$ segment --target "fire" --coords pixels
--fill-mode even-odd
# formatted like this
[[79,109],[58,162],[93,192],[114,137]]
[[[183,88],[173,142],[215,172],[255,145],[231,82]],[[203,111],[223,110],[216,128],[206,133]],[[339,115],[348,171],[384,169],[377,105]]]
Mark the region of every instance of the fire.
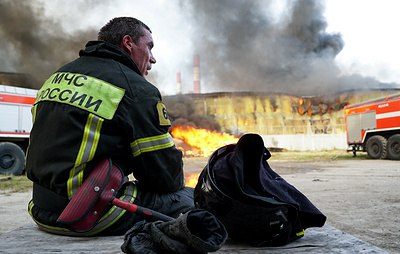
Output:
[[201,174],[199,173],[191,173],[186,176],[185,177],[185,186],[190,187],[195,187],[197,184],[199,175]]
[[338,111],[344,108],[344,106],[348,103],[344,103],[339,99],[334,102],[330,101],[324,101],[324,99],[320,97],[301,97],[298,99],[297,106],[296,104],[297,111],[300,115],[304,115],[306,114],[310,116],[317,115],[317,114],[322,115],[326,113],[330,113],[333,111]]
[[[179,139],[183,141],[188,145],[198,150],[198,156],[207,157],[211,155],[214,151],[223,146],[230,144],[237,143],[238,139],[234,136],[230,134],[226,133],[222,133],[205,129],[188,126],[174,126],[171,131],[171,135],[175,138]],[[190,151],[185,151],[186,153],[190,153]]]

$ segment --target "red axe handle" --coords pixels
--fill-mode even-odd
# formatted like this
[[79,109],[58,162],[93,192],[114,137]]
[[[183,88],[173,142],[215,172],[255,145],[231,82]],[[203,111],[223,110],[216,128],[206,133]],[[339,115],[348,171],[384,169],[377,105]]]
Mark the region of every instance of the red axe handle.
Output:
[[147,208],[142,207],[134,204],[132,204],[126,201],[121,200],[117,198],[112,199],[112,204],[123,209],[133,213],[144,215],[148,217],[150,217],[167,222],[165,221],[170,221],[174,220],[174,218]]

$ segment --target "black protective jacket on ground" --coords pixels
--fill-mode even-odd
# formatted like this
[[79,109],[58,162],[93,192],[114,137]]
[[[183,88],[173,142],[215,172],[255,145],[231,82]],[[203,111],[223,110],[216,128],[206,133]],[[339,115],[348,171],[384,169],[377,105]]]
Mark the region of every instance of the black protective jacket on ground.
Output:
[[177,191],[183,187],[182,154],[175,147],[168,130],[170,122],[158,89],[143,78],[134,63],[127,54],[115,46],[99,41],[92,41],[87,44],[85,49],[80,51],[80,57],[62,67],[47,80],[39,91],[33,110],[33,125],[27,159],[26,169],[28,177],[36,184],[66,198],[71,198],[94,165],[101,159],[109,157],[122,169],[125,175],[133,174],[138,181],[138,185],[144,190],[163,193]]
[[237,144],[229,145],[220,148],[212,154],[208,163],[199,178],[199,182],[196,186],[194,196],[197,207],[211,211],[223,222],[231,238],[256,245],[268,245],[273,246],[286,244],[303,236],[304,230],[310,227],[323,227],[327,217],[319,211],[308,198],[270,168],[266,160],[271,156],[264,146],[262,138],[257,134],[245,134],[239,140]]

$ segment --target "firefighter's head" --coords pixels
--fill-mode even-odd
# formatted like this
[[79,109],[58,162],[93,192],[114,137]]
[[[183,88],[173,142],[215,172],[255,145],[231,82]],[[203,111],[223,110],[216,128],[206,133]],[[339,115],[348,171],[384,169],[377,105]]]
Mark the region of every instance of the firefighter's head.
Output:
[[98,40],[105,41],[119,47],[127,53],[136,65],[141,75],[146,76],[151,68],[156,61],[152,53],[152,49],[154,44],[150,28],[140,20],[130,17],[118,17],[111,20],[104,26],[100,30],[98,34]]

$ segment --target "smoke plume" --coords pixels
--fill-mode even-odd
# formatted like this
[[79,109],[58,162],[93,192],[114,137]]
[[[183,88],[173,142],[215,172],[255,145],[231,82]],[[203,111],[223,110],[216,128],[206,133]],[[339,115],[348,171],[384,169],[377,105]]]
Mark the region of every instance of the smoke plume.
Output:
[[202,76],[208,76],[208,83],[202,85],[214,87],[219,86],[218,90],[229,91],[250,91],[283,92],[301,95],[309,95],[353,89],[367,83],[377,85],[377,81],[371,78],[361,78],[355,83],[355,77],[339,77],[339,70],[335,63],[335,57],[344,48],[344,42],[340,34],[330,34],[326,32],[327,22],[323,16],[324,6],[324,1],[316,0],[300,0],[286,1],[285,9],[278,20],[270,15],[270,11],[273,7],[269,1],[257,0],[248,1],[236,0],[196,0],[187,2],[183,6],[190,15],[189,19],[195,24],[194,42],[202,63]]
[[194,105],[194,100],[188,96],[184,95],[178,95],[176,96],[164,96],[164,101],[168,109],[168,115],[172,122],[172,127],[181,125],[188,126],[192,126],[200,128],[208,129],[209,130],[220,131],[221,127],[220,126],[215,119],[211,116],[200,115],[196,114],[196,111]]
[[25,1],[3,0],[0,3],[0,56],[2,60],[0,63],[0,70],[4,71],[26,73],[33,77],[29,86],[33,88],[39,88],[44,80],[57,68],[63,64],[77,57],[79,49],[81,49],[88,39],[97,38],[96,31],[90,29],[72,34],[65,32],[61,24],[49,17],[43,16],[44,8],[38,1]]
[[[316,95],[339,91],[373,87],[378,89],[381,84],[374,79],[357,75],[349,76],[341,76],[335,59],[345,45],[340,34],[326,33],[327,23],[323,15],[324,9],[324,0],[290,0],[276,1],[254,0],[193,0],[191,1],[178,1],[183,10],[176,15],[187,15],[188,26],[192,27],[189,35],[180,36],[180,30],[171,30],[171,37],[180,38],[172,43],[179,46],[183,38],[193,40],[193,52],[181,58],[190,58],[195,54],[200,55],[201,67],[201,79],[202,91],[213,92],[247,91],[282,92],[298,95]],[[73,1],[73,11],[65,10],[56,3],[56,13],[46,13],[46,7],[52,1],[38,0],[26,1],[0,0],[0,72],[15,72],[28,74],[34,77],[30,86],[38,89],[43,82],[55,69],[78,56],[78,52],[88,40],[96,39],[97,29],[85,28],[66,31],[65,26],[72,27],[67,21],[97,19],[116,5],[132,9],[132,15],[139,14],[136,1],[130,8],[126,1],[106,1],[85,0]],[[156,80],[155,84],[162,90],[165,83],[158,80],[166,70],[160,66],[153,71],[149,81]],[[191,66],[184,66],[176,59],[168,59],[164,61],[180,69],[191,70]],[[278,2],[285,6],[279,16],[273,15],[274,5]],[[154,3],[140,2],[148,9]],[[166,21],[161,24],[166,25],[165,29],[171,29]],[[159,20],[159,16],[153,14],[152,19]],[[173,83],[175,72],[170,79]]]

